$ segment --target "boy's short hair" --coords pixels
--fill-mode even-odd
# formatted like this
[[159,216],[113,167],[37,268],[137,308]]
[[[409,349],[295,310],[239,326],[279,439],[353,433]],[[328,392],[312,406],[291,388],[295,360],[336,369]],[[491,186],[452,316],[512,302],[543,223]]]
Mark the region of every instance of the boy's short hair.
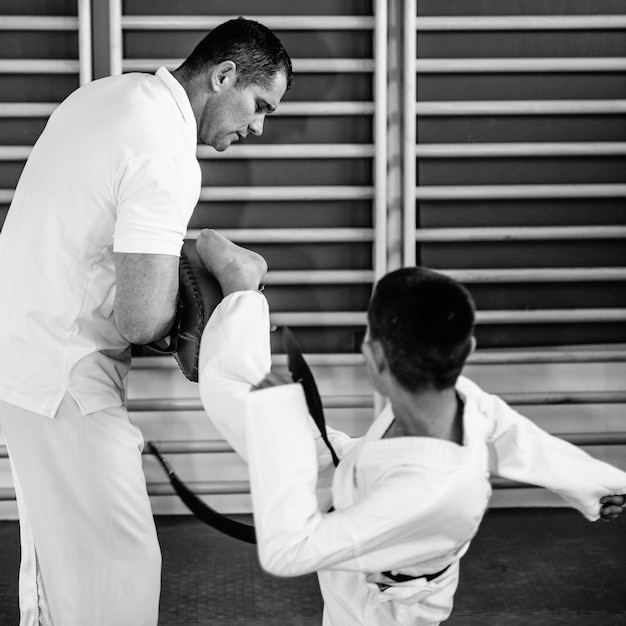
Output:
[[287,90],[291,87],[293,76],[291,60],[283,45],[270,29],[256,21],[240,17],[227,21],[217,26],[204,37],[180,67],[185,78],[227,60],[233,61],[237,68],[237,84],[239,88],[244,88],[252,84],[258,84],[267,88],[275,76],[281,71],[285,73],[287,81]]
[[368,311],[368,319],[370,339],[381,344],[392,375],[407,391],[440,390],[453,387],[472,348],[472,340],[475,317],[475,307],[471,295],[460,283],[440,273],[421,267],[406,267],[389,273],[380,280],[375,287]]

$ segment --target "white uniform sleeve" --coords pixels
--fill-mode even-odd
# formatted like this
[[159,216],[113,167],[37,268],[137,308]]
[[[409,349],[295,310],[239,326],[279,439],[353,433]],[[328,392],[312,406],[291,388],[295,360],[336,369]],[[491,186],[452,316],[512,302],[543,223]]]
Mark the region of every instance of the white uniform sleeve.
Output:
[[491,470],[493,474],[509,479],[544,487],[559,494],[563,499],[593,521],[599,518],[600,498],[607,495],[626,493],[626,473],[604,462],[595,459],[578,447],[548,433],[514,410],[496,396],[482,392],[480,403],[493,420],[493,429],[489,440]]
[[261,293],[253,291],[241,291],[228,295],[213,312],[203,332],[199,360],[199,388],[203,405],[209,417],[219,431],[245,461],[248,455],[245,439],[245,421],[246,401],[252,387],[260,382],[271,369],[269,312],[266,299]]
[[[202,336],[199,363],[199,389],[204,408],[218,430],[245,461],[247,457],[244,420],[247,399],[252,387],[260,382],[271,369],[270,325],[268,304],[264,296],[257,291],[243,291],[228,295],[218,306],[210,317]],[[319,453],[320,473],[320,488],[330,488],[334,467],[329,453],[313,420],[309,418],[309,438],[313,439]],[[353,441],[350,437],[336,430],[328,429],[329,438],[340,458]]]
[[263,569],[278,576],[296,576],[324,569],[336,569],[371,572],[384,571],[398,565],[398,560],[407,556],[403,546],[408,540],[411,544],[410,558],[414,558],[416,527],[424,528],[424,541],[427,545],[425,559],[439,557],[455,548],[455,540],[439,531],[438,516],[430,514],[440,507],[441,484],[438,477],[430,480],[426,473],[421,481],[414,471],[404,471],[401,466],[385,474],[385,480],[368,488],[367,496],[352,506],[329,513],[321,511],[315,493],[317,466],[315,443],[311,441],[305,397],[299,384],[255,391],[249,395],[247,419],[248,447],[251,487],[259,556]]
[[116,183],[117,216],[114,237],[114,252],[166,254],[179,256],[188,223],[199,198],[201,180],[199,166],[196,161],[177,154],[159,153],[132,159],[125,163]]

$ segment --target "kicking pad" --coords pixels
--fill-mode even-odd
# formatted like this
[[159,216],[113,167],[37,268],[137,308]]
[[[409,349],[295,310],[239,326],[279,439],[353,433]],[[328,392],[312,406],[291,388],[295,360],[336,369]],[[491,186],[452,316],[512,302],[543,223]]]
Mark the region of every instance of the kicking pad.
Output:
[[179,270],[179,289],[177,315],[167,346],[161,345],[162,342],[155,342],[145,345],[150,352],[173,355],[185,377],[194,382],[198,382],[198,363],[202,333],[210,316],[224,296],[218,282],[202,263],[196,248],[196,240],[185,240],[181,252]]

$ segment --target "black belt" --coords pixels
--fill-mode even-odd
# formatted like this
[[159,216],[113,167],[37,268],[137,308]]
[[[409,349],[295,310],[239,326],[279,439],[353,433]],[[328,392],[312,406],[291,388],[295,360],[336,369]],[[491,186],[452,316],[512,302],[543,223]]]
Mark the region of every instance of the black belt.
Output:
[[[383,575],[397,583],[406,582],[423,578],[430,581],[440,576],[449,569],[450,564],[443,569],[435,573],[413,576],[402,574],[394,574],[390,571],[382,572]],[[377,583],[382,592],[383,591],[392,585],[390,585],[383,583]]]

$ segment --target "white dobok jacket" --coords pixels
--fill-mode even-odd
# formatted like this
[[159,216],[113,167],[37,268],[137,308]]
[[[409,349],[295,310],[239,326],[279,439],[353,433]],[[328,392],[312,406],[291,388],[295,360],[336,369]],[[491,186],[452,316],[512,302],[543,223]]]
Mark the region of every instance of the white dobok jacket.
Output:
[[[251,391],[270,369],[269,314],[265,297],[254,291],[229,294],[213,314],[203,336],[200,362],[200,392],[208,415],[249,466],[254,516],[261,564],[269,573],[289,577],[318,571],[324,602],[324,626],[435,625],[449,617],[458,580],[458,560],[465,554],[485,512],[491,492],[489,478],[493,474],[553,490],[592,521],[598,518],[601,496],[626,492],[626,473],[593,458],[576,447],[546,433],[495,396],[485,392],[467,378],[460,378],[456,389],[464,404],[462,445],[427,437],[382,438],[394,418],[390,408],[384,410],[362,438],[354,439],[329,428],[329,437],[341,461],[335,469],[310,415],[299,383]],[[394,582],[382,572],[419,577],[405,582]],[[431,581],[422,576],[446,570]]]

